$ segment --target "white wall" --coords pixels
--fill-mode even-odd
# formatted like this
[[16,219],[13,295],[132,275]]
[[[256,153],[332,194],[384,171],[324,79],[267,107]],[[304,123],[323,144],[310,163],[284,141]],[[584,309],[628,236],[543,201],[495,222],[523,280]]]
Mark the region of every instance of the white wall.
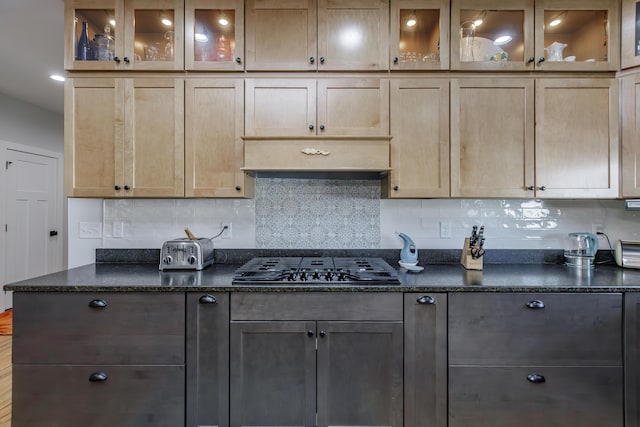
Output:
[[51,151],[62,153],[64,149],[64,124],[63,115],[46,110],[34,105],[0,93],[0,140],[8,141],[13,143],[36,147]]
[[[93,263],[95,260],[95,248],[102,248],[103,199],[90,199],[68,198],[68,226],[67,224],[69,246],[68,255],[68,268],[72,268]],[[93,226],[95,225],[99,226],[99,236],[92,236]],[[81,228],[85,231],[81,234]]]

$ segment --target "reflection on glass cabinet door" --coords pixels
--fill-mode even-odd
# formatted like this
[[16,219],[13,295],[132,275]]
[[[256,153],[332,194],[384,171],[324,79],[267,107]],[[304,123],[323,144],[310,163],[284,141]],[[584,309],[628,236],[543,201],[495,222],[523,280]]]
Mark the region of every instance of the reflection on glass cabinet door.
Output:
[[187,35],[194,38],[194,58],[196,62],[223,62],[234,61],[235,55],[235,10],[207,10],[195,9],[195,19],[194,34]]
[[440,10],[416,10],[400,9],[400,15],[399,36],[400,40],[399,45],[399,54],[398,61],[401,63],[418,62],[440,62]]
[[112,9],[76,9],[73,23],[74,27],[74,60],[79,61],[113,61],[115,49],[116,29],[115,11]]
[[134,27],[134,61],[168,61],[173,62],[175,58],[174,52],[175,42],[174,24],[175,20],[173,10],[156,10],[146,9],[144,10],[135,10]]
[[524,59],[524,11],[516,10],[498,10],[464,9],[460,11],[459,31],[460,35],[460,62],[504,62],[508,61],[522,63]]
[[609,37],[608,10],[544,10],[544,53],[546,61],[588,62],[603,61],[608,61],[608,47]]

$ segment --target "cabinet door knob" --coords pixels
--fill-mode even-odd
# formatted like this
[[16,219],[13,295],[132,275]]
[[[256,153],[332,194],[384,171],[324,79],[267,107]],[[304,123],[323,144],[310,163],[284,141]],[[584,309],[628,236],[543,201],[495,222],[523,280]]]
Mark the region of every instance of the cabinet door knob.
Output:
[[322,329],[319,333],[320,338],[321,337],[325,337],[326,336],[326,332],[323,330]]
[[313,130],[314,128],[314,126],[315,125],[311,124],[308,126],[309,130]]
[[320,130],[324,130],[325,129],[325,125],[321,124],[323,125],[320,125],[319,129],[320,127]]
[[314,57],[310,57],[309,60],[310,63],[314,63],[315,62],[315,58]]
[[241,62],[242,62],[240,57],[236,57],[235,60],[236,63],[241,64]]
[[399,61],[399,58],[398,57],[394,57],[393,60],[393,61],[396,65]]
[[307,335],[310,337],[313,337],[314,335],[314,331],[310,329],[307,331]]
[[122,188],[118,185],[117,185],[113,188],[117,191],[118,191]]
[[398,191],[399,190],[399,186],[395,185],[397,186],[393,186],[393,190],[395,191]]
[[531,63],[535,62],[535,57],[530,57],[527,62],[527,63]]
[[435,300],[433,297],[429,296],[422,296],[417,299],[418,304],[428,304],[430,305],[435,304]]
[[217,303],[217,300],[215,296],[211,295],[204,295],[199,298],[199,303],[204,304],[210,304]]
[[116,56],[115,58],[114,56],[114,61],[119,64],[121,62],[120,58]]
[[130,62],[129,58],[128,57],[124,57],[123,59],[125,63],[129,64]]
[[129,191],[130,190],[130,186],[126,185],[125,184],[124,189],[125,191]]
[[533,383],[543,383],[546,381],[545,377],[541,374],[535,373],[531,373],[527,375],[527,380]]
[[531,309],[541,309],[545,308],[545,305],[543,301],[539,300],[533,300],[526,303],[526,307],[530,308]]
[[321,57],[319,58],[321,63],[324,63],[325,62],[325,58],[323,57]]
[[544,191],[546,190],[546,187],[544,186],[542,186],[537,188],[539,189],[537,190]]
[[90,300],[89,307],[94,308],[106,308],[108,304],[107,303],[105,300],[101,299],[95,299],[91,301]]
[[538,64],[539,64],[543,63],[545,60],[544,56],[543,58],[542,56],[540,59],[539,57]]
[[102,382],[106,381],[108,377],[106,373],[102,372],[93,372],[89,377],[89,381],[92,382]]
[[234,187],[236,191],[241,191],[242,187],[239,185],[237,185]]
[[536,190],[535,189],[535,186],[529,186],[528,185],[527,190],[532,191]]

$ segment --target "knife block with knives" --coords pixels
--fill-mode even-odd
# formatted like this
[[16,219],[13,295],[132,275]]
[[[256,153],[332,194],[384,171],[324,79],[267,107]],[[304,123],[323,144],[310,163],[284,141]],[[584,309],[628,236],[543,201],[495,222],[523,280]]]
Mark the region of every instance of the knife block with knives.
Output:
[[481,226],[479,230],[477,226],[473,226],[473,230],[470,237],[466,237],[465,239],[460,262],[465,269],[472,270],[483,270],[483,256],[485,252],[483,248],[485,238],[483,236],[484,230],[484,226]]

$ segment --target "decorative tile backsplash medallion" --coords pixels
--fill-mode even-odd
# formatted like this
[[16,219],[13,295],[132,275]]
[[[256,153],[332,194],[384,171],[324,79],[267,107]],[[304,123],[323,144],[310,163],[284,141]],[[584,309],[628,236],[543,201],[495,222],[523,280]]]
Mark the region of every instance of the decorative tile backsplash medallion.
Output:
[[307,179],[299,178],[268,178],[256,179],[255,214],[256,248],[297,248],[342,249],[357,248],[368,249],[380,247],[380,180]]

